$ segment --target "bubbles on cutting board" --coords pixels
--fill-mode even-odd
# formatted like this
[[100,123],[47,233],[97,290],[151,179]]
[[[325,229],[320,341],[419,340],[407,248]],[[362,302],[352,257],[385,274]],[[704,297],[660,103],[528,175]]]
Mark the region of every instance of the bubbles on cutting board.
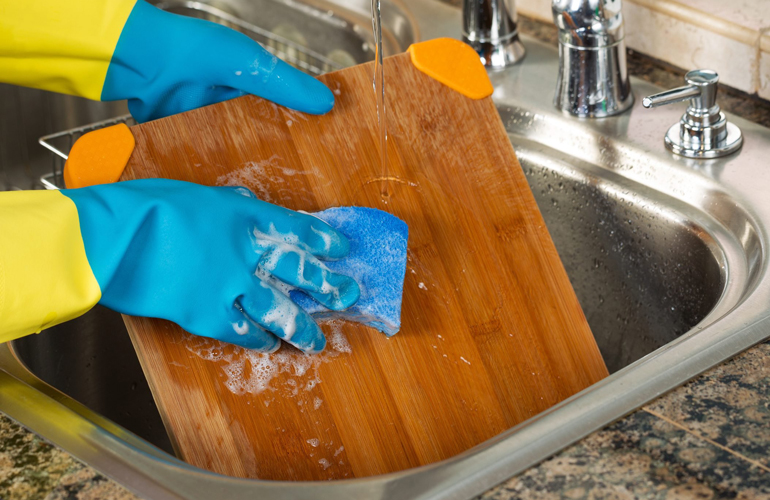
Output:
[[328,345],[335,351],[341,353],[351,353],[352,351],[346,336],[342,331],[342,322],[340,319],[335,321],[329,321],[325,323],[329,325],[330,330],[327,334]]
[[[274,154],[269,159],[247,162],[239,168],[217,178],[216,185],[221,186],[245,186],[252,190],[260,200],[273,203],[278,203],[284,199],[300,196],[307,196],[308,200],[312,200],[312,193],[305,187],[305,183],[294,182],[294,178],[300,176],[305,177],[309,175],[318,179],[313,183],[323,187],[331,186],[331,181],[326,178],[316,166],[303,170],[287,167],[280,156]],[[288,119],[295,123],[303,118],[293,116]]]
[[[307,409],[318,410],[322,405],[324,400],[312,391],[322,382],[318,368],[322,365],[341,355],[351,354],[350,345],[342,329],[342,320],[327,320],[319,323],[329,341],[326,350],[319,354],[309,355],[285,343],[275,353],[263,353],[204,337],[186,334],[185,343],[186,349],[202,359],[220,364],[224,386],[234,395],[259,395],[266,391],[277,397],[295,398],[297,404],[303,413]],[[269,406],[270,400],[265,398],[265,407]]]

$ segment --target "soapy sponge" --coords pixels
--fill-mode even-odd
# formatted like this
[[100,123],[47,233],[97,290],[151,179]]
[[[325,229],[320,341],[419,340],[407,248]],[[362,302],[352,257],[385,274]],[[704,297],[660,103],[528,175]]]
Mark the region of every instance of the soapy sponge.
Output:
[[316,318],[340,318],[372,326],[390,337],[399,331],[403,289],[406,267],[408,228],[407,224],[395,216],[376,209],[360,207],[339,207],[312,214],[341,232],[350,242],[350,253],[344,260],[324,262],[332,271],[352,277],[360,285],[361,295],[356,304],[344,311],[330,311],[300,290],[292,290],[289,295],[299,306]]

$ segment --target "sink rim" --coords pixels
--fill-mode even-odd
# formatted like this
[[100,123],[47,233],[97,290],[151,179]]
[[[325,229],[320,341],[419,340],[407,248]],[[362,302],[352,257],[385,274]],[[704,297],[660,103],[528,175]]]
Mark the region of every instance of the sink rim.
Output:
[[[759,261],[754,263],[753,275],[747,273],[743,281],[728,269],[726,282],[738,291],[724,294],[715,308],[700,325],[676,340],[533,418],[451,459],[402,472],[367,478],[326,482],[295,483],[241,479],[222,476],[190,466],[114,425],[108,427],[101,417],[39,380],[21,364],[8,344],[0,346],[0,410],[90,465],[141,495],[153,498],[210,498],[226,488],[230,498],[250,498],[259,493],[282,498],[315,498],[322,492],[340,498],[384,497],[443,498],[468,498],[514,475],[673,388],[770,336],[770,313],[762,308],[770,295],[766,260],[767,236],[762,220],[770,221],[770,206],[759,204],[749,196],[743,198],[724,190],[731,200],[741,201],[740,208],[755,232]],[[641,137],[640,143],[653,160],[688,180],[699,180],[698,176],[680,166],[662,151],[663,123],[670,121],[671,112],[644,116],[660,133],[659,141]],[[749,152],[757,147],[770,151],[770,129],[730,116],[744,130],[746,145],[738,157],[748,162],[754,157]],[[522,67],[528,70],[550,51],[553,60],[553,49],[524,36],[530,54]],[[611,126],[630,118],[625,116],[593,122],[583,122],[582,126],[601,134],[612,135]],[[649,185],[639,172],[619,171],[619,175]],[[655,88],[632,77],[635,88]],[[716,218],[712,218],[715,230],[729,231]],[[712,188],[721,187],[715,180],[700,179]],[[556,120],[556,110],[543,111]],[[425,7],[431,0],[414,0]],[[455,32],[459,29],[459,10],[456,16]],[[748,313],[745,317],[738,318],[738,313]]]

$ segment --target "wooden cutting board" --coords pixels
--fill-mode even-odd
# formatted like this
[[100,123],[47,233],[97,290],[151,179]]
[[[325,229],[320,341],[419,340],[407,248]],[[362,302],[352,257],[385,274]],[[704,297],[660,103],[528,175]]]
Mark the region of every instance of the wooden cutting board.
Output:
[[[382,177],[371,63],[320,77],[337,94],[335,110],[323,117],[306,116],[249,96],[133,127],[137,146],[122,179],[165,177],[212,185],[235,184],[250,187],[260,198],[297,210],[312,211],[348,205],[377,207],[397,215],[409,224],[408,261],[404,291],[401,332],[391,339],[370,328],[348,323],[322,325],[331,341],[325,353],[312,358],[286,348],[269,360],[219,342],[192,336],[170,322],[136,317],[124,318],[178,456],[191,464],[226,475],[279,480],[319,480],[369,476],[406,469],[452,457],[533,416],[608,375],[606,369],[491,98],[471,100],[415,69],[406,53],[386,59],[389,140],[387,144],[392,198],[385,204],[380,195]],[[268,362],[277,372],[263,391],[252,382]]]

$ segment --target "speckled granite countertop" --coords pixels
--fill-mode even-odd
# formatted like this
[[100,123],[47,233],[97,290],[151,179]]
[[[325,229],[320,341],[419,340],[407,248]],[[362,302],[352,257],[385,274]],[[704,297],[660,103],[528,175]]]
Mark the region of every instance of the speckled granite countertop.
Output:
[[0,412],[0,500],[36,500],[40,499],[53,500],[100,500],[104,499],[125,500],[133,500],[138,498],[122,487],[20,425]]
[[721,498],[752,499],[770,499],[770,342],[755,347],[561,452],[555,456],[481,495],[478,500],[539,499],[606,499],[705,500]]
[[[770,345],[769,341],[753,348],[588,437],[551,458],[479,496],[476,500],[541,499],[634,499],[705,500],[723,498],[770,500]],[[0,413],[0,500],[73,499],[103,499],[132,500],[138,497]],[[727,88],[721,88],[718,102],[725,110],[770,128],[770,102]],[[635,53],[629,53],[629,73],[669,89],[681,85],[684,72]],[[555,44],[555,31],[552,26],[521,17],[522,32]]]

